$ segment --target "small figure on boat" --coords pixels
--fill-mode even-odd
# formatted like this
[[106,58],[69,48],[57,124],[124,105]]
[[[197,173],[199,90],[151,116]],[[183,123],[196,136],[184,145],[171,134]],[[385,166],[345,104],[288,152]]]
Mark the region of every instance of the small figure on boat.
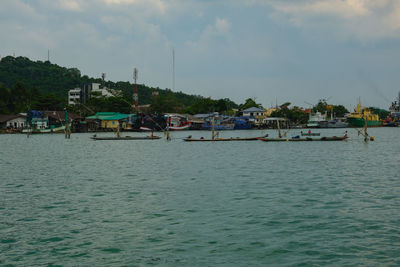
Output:
[[192,137],[192,135],[189,135],[187,138],[191,139]]
[[204,137],[199,138],[202,139],[204,139]]

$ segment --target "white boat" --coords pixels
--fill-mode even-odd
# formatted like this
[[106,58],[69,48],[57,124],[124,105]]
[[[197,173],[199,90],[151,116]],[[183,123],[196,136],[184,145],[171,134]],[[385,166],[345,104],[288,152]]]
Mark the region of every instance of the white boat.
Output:
[[65,131],[65,125],[53,128],[46,128],[42,129],[38,128],[27,128],[22,130],[22,133],[28,133],[32,134],[41,133],[64,133]]
[[319,128],[346,128],[348,127],[348,123],[344,121],[346,120],[344,119],[337,118],[326,121],[319,122]]
[[308,128],[315,128],[319,127],[319,123],[323,121],[326,121],[326,116],[321,114],[320,112],[313,113],[315,114],[310,113],[309,119],[307,125]]

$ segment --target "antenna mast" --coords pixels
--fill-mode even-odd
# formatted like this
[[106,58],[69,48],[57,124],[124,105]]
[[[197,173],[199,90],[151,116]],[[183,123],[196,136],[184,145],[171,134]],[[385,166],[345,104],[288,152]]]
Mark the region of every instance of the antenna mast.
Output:
[[50,50],[48,48],[48,60],[46,61],[50,62]]
[[173,67],[172,65],[173,69],[173,91],[175,91],[175,55],[174,48],[172,49],[173,63],[172,61]]
[[105,87],[105,83],[106,73],[102,73],[101,78],[102,76],[102,84],[103,82],[102,86]]
[[134,105],[135,110],[138,112],[138,97],[137,82],[137,78],[138,72],[137,68],[134,68],[133,74],[134,82],[134,91],[133,95]]

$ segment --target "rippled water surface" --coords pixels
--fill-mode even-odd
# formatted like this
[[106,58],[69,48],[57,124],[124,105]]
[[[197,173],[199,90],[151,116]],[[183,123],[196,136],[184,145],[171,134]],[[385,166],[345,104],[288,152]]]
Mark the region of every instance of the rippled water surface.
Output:
[[[350,265],[400,265],[400,129],[376,128],[369,131],[377,140],[365,145],[354,130],[350,129],[350,140],[345,142],[264,143],[260,141],[244,142],[184,143],[181,138],[189,132],[173,133],[174,140],[134,141],[92,141],[89,134],[73,134],[69,141],[62,135],[35,135],[28,138],[23,135],[0,135],[0,265],[32,266],[37,265],[130,266],[134,265],[199,266],[226,265],[230,266],[295,265],[337,266]],[[258,136],[269,131],[232,131],[220,133],[223,137],[234,136]],[[340,135],[344,130],[323,130],[323,135]],[[190,132],[195,137],[210,137],[210,132]]]

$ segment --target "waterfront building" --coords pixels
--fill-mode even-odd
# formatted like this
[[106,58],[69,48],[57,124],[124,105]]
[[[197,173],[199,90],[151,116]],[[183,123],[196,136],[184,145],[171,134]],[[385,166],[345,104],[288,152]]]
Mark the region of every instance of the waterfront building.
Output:
[[21,114],[13,115],[6,115],[0,114],[0,129],[5,129],[9,128],[16,129],[21,129],[25,126],[26,122],[26,115]]
[[260,108],[255,107],[251,107],[242,111],[242,115],[243,117],[247,117],[249,118],[249,122],[253,123],[256,126],[262,125],[265,118],[265,110]]
[[86,119],[91,120],[95,120],[99,121],[99,124],[100,128],[107,129],[117,129],[118,127],[125,128],[126,128],[126,123],[128,119],[129,115],[116,112],[99,112],[95,114],[95,115],[87,117]]

